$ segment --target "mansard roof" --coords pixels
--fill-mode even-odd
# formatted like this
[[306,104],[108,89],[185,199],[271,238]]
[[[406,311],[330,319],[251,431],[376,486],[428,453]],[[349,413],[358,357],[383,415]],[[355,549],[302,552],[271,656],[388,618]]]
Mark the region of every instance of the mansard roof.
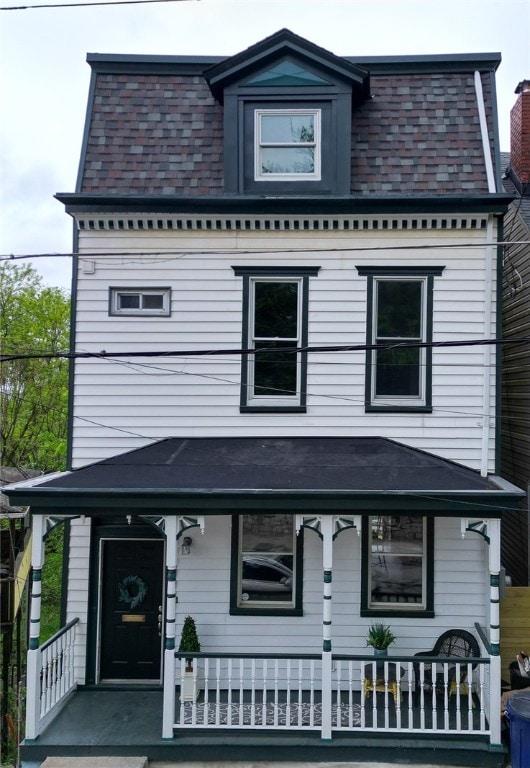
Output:
[[495,165],[498,157],[494,111],[493,74],[500,61],[500,54],[469,54],[438,56],[374,57],[339,57],[287,31],[283,30],[241,53],[231,57],[134,56],[89,54],[93,75],[82,158],[76,192],[86,195],[121,195],[181,197],[225,195],[223,158],[224,142],[223,106],[213,94],[241,77],[285,59],[287,53],[298,62],[309,62],[311,71],[343,78],[364,97],[355,101],[351,121],[351,196],[481,195],[489,193],[481,131],[475,75],[478,71],[484,97],[488,134]]

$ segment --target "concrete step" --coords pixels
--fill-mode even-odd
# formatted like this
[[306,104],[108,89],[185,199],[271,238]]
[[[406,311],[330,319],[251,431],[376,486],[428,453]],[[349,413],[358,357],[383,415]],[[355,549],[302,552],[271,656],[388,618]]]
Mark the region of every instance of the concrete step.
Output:
[[106,757],[102,756],[98,757],[57,757],[49,757],[42,763],[41,768],[148,768],[148,757],[115,757]]
[[[228,762],[224,761],[194,762],[184,760],[180,762],[168,761],[149,761],[149,768],[395,768],[396,763],[386,763],[376,761],[372,762],[337,762],[333,761],[325,762],[282,762],[281,760],[276,762]],[[452,768],[441,762],[434,764],[414,764],[414,768]],[[469,766],[451,766],[454,768],[469,768]]]

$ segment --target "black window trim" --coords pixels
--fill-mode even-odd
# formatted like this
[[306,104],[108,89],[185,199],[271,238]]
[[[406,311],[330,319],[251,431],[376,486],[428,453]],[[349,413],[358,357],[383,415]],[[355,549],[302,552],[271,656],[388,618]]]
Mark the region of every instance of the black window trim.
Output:
[[[301,301],[300,336],[302,348],[306,348],[308,344],[309,302],[309,277],[317,276],[321,266],[309,267],[302,267],[276,266],[272,267],[258,266],[232,266],[235,276],[243,278],[242,335],[242,349],[249,349],[249,319],[251,280],[262,278],[272,279],[276,277],[283,280],[290,278],[301,280],[302,296]],[[300,395],[298,404],[286,405],[275,404],[265,405],[248,405],[248,374],[250,354],[242,353],[241,358],[240,413],[269,413],[273,412],[296,413],[306,413],[307,407],[306,403],[307,399],[307,351],[298,352],[300,359]]]
[[[445,266],[420,266],[416,267],[402,266],[366,266],[356,265],[359,276],[367,278],[366,346],[370,347],[373,343],[373,325],[374,291],[375,282],[382,279],[399,277],[403,279],[410,278],[424,279],[426,292],[425,343],[431,344],[433,336],[433,303],[434,277],[442,274]],[[432,347],[426,346],[425,351],[424,395],[421,402],[416,404],[411,401],[410,405],[398,404],[392,404],[391,400],[384,402],[373,402],[372,395],[373,358],[371,349],[366,349],[365,362],[365,412],[391,412],[396,413],[407,412],[432,413]]]
[[[295,574],[294,607],[282,608],[278,605],[259,608],[254,602],[249,608],[238,606],[239,560],[239,541],[240,517],[244,514],[257,514],[252,510],[247,510],[238,514],[232,515],[231,536],[230,594],[230,600],[229,615],[261,616],[267,617],[276,616],[303,616],[303,551],[304,531],[303,527],[295,536]],[[276,510],[264,511],[260,514],[292,514],[287,510]],[[292,519],[293,529],[295,525],[295,517],[291,515]]]
[[398,608],[394,603],[387,609],[381,606],[371,607],[368,592],[370,583],[369,574],[371,563],[370,536],[370,524],[371,516],[363,516],[361,539],[361,598],[360,617],[371,617],[390,618],[395,617],[432,619],[435,615],[434,604],[434,537],[435,519],[431,516],[422,516],[426,527],[425,546],[425,608],[413,609],[409,607]]

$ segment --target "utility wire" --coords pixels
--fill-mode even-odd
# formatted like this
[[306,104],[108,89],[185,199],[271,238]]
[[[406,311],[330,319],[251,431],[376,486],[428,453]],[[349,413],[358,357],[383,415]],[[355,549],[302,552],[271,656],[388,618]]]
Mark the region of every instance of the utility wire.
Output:
[[98,352],[72,352],[36,353],[5,355],[0,356],[0,362],[10,362],[18,360],[39,359],[97,359],[142,357],[146,358],[175,357],[205,357],[212,356],[270,354],[276,352],[293,354],[304,353],[328,353],[407,349],[464,347],[497,345],[521,343],[530,344],[530,336],[521,338],[477,339],[424,342],[403,342],[388,344],[366,344],[331,346],[299,347],[267,347],[219,349],[196,350],[122,351],[118,352],[102,350]]
[[110,0],[107,2],[90,2],[68,3],[59,3],[37,4],[18,6],[14,6],[0,7],[0,11],[32,10],[37,9],[49,9],[81,7],[106,6],[117,5],[132,5],[156,3],[191,2],[191,0]]
[[[191,249],[168,249],[161,251],[111,251],[105,250],[89,252],[55,252],[32,254],[0,254],[0,261],[13,261],[27,259],[52,258],[69,258],[76,257],[83,261],[89,261],[95,258],[108,257],[106,258],[133,257],[141,258],[157,256],[176,256],[181,257],[187,255],[236,255],[259,254],[310,253],[356,252],[416,250],[439,250],[459,248],[482,248],[502,246],[529,245],[530,240],[505,240],[490,242],[465,242],[438,244],[383,245],[373,246],[349,246],[329,248],[318,247],[280,248],[265,247],[254,249],[209,249],[205,250]],[[372,236],[377,237],[379,230]],[[302,230],[298,234],[305,234]],[[359,233],[352,231],[352,235]],[[316,234],[312,229],[311,234]]]

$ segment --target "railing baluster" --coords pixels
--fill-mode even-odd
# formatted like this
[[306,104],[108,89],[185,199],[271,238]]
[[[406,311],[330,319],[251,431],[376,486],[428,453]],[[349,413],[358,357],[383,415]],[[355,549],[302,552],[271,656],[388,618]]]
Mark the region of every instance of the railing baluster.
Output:
[[288,659],[286,665],[286,693],[285,726],[290,726],[291,722],[291,704],[290,700],[291,694],[291,661],[292,660]]
[[298,662],[298,706],[297,723],[299,727],[302,725],[303,719],[303,683],[304,665],[301,659]]
[[221,659],[217,657],[216,662],[216,705],[215,722],[216,726],[220,726],[221,702]]
[[309,664],[309,724],[312,728],[315,724],[315,663],[312,659]]
[[365,685],[366,673],[365,669],[366,663],[364,660],[361,663],[361,720],[360,724],[361,728],[365,728],[366,724],[365,711]]
[[267,684],[268,668],[267,659],[263,659],[263,688],[262,711],[262,727],[266,727],[267,723],[267,699],[268,695],[267,688]]
[[232,725],[232,658],[228,658],[228,678],[227,701],[228,699],[227,708],[227,723],[229,726]]
[[256,703],[256,693],[255,689],[256,681],[256,660],[253,658],[251,661],[251,699],[250,716],[251,726],[253,727],[255,724],[255,717],[256,711],[255,707]]
[[210,677],[210,673],[209,658],[205,658],[204,663],[204,682],[203,705],[203,724],[206,725],[209,723],[209,695]]

